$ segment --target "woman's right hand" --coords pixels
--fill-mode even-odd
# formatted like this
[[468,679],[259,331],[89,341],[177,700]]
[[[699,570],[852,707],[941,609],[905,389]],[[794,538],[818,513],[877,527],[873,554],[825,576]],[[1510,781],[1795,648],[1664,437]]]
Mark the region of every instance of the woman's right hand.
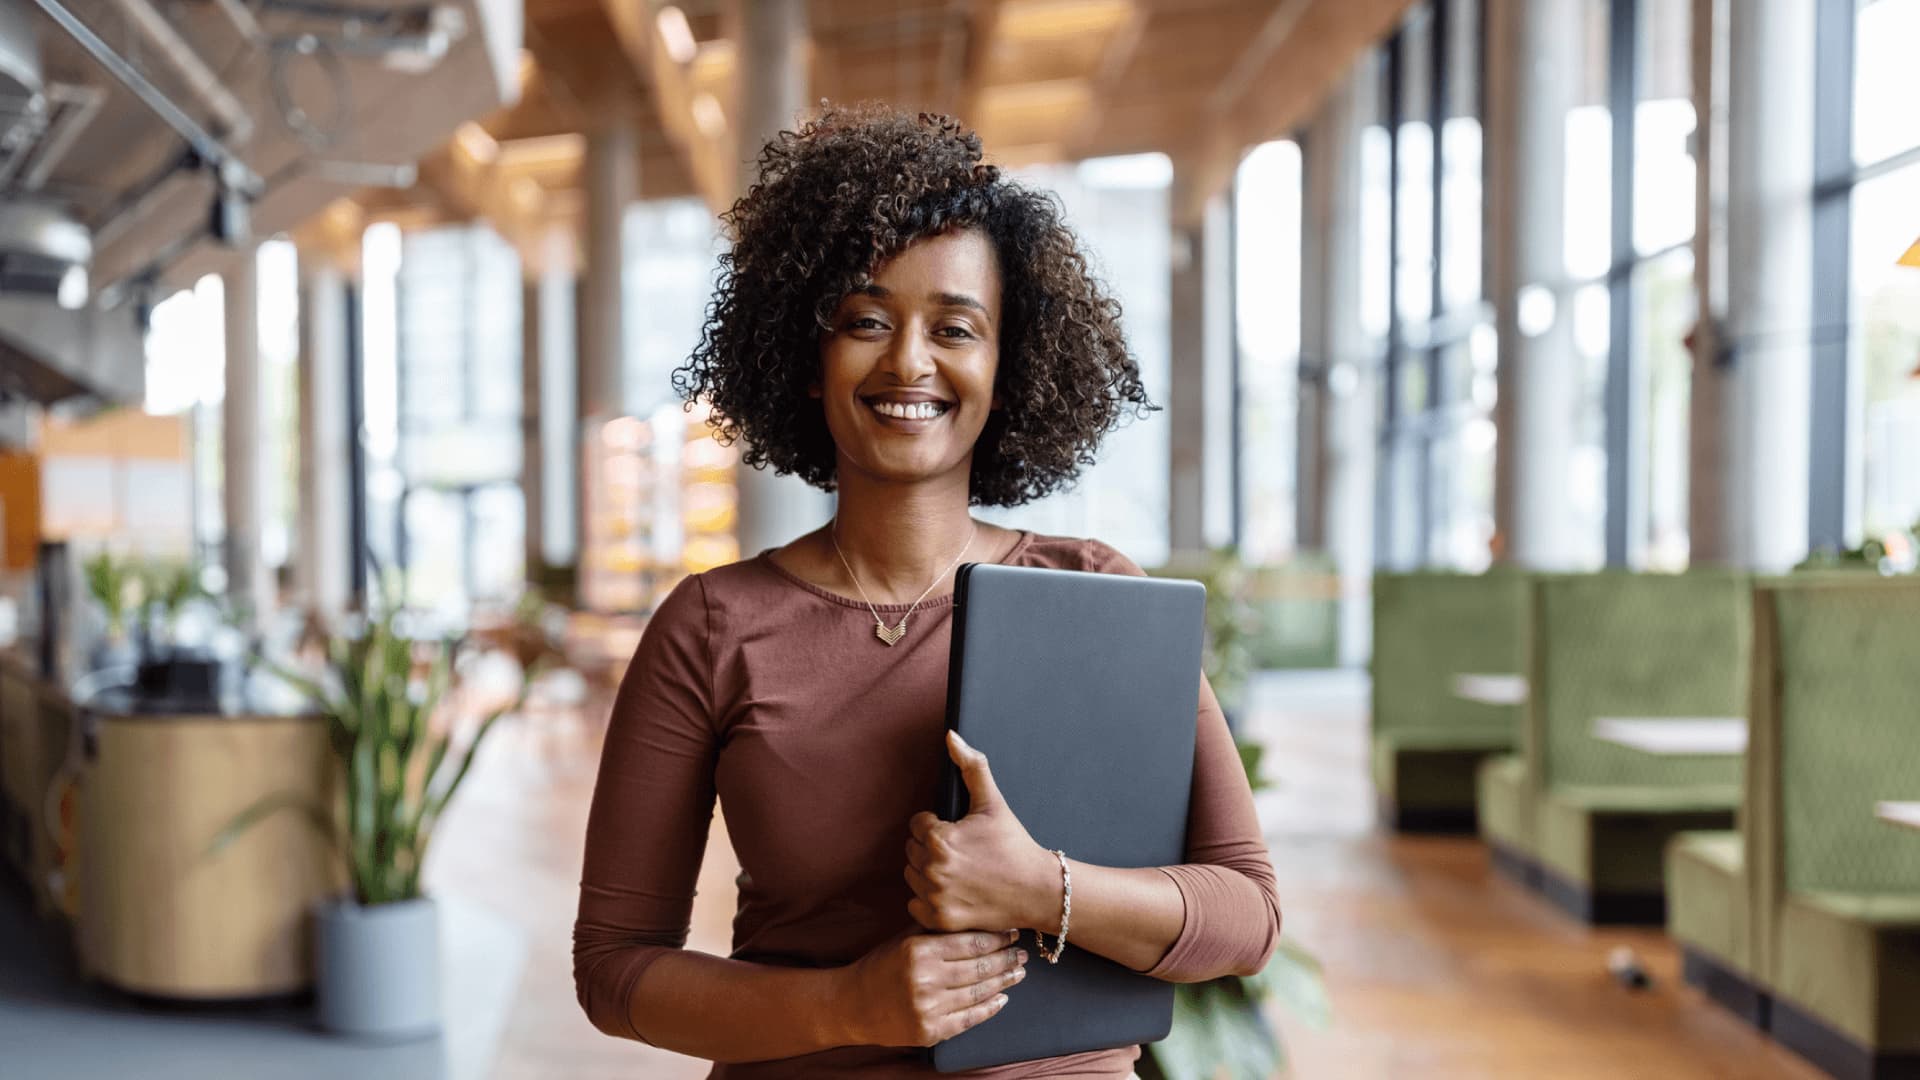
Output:
[[1004,990],[1024,978],[1027,953],[1017,945],[1018,932],[918,932],[917,928],[883,942],[843,970],[843,1017],[858,1045],[929,1047],[991,1018],[1005,1005]]

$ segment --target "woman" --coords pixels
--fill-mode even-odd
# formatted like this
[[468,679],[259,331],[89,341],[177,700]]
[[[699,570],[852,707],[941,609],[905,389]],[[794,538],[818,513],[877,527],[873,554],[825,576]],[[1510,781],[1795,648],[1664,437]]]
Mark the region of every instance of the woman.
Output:
[[[683,581],[656,611],[625,676],[610,722],[589,823],[574,954],[581,1005],[602,1031],[715,1061],[719,1077],[902,1077],[932,1075],[915,1051],[995,1016],[1030,959],[1019,928],[1059,933],[1068,886],[1057,856],[1040,848],[993,790],[989,761],[944,731],[953,570],[962,560],[1139,574],[1129,559],[1100,542],[1011,531],[972,520],[970,505],[1016,506],[1067,485],[1122,415],[1150,408],[1119,327],[1119,308],[1094,279],[1054,203],[982,165],[979,139],[950,120],[867,108],[832,111],[763,150],[759,182],[726,215],[733,237],[700,346],[674,379],[684,397],[711,402],[722,437],[744,443],[744,460],[839,492],[834,520],[782,547]],[[1202,685],[1186,865],[1119,870],[1066,859],[1072,898],[1067,944],[1175,983],[1259,971],[1280,934],[1274,879],[1242,767],[1211,691]],[[717,794],[743,871],[730,958],[684,950],[692,895]],[[1134,1046],[974,1072],[991,1077],[1127,1077],[1140,1051]],[[948,824],[931,815],[943,751],[960,766],[975,797],[968,818]]]

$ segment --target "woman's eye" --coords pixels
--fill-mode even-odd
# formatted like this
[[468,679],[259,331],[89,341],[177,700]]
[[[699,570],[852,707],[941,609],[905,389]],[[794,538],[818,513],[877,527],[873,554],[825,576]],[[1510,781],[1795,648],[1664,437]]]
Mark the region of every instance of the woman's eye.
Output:
[[974,336],[968,328],[955,325],[938,328],[935,333],[957,339],[970,338]]
[[870,316],[862,316],[855,319],[848,325],[848,329],[862,330],[885,329],[884,324]]

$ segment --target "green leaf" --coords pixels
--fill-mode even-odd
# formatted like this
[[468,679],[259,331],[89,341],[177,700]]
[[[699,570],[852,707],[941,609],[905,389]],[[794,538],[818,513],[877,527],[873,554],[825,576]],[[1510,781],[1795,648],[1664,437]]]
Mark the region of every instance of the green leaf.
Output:
[[323,808],[289,793],[281,792],[264,796],[241,812],[216,834],[203,853],[206,858],[216,856],[263,820],[283,811],[296,811],[338,851],[340,839],[334,820]]
[[1326,1030],[1332,1023],[1332,1007],[1321,964],[1294,941],[1283,938],[1266,968],[1248,981],[1250,992],[1257,998],[1271,998],[1278,1001],[1287,1011],[1318,1030]]

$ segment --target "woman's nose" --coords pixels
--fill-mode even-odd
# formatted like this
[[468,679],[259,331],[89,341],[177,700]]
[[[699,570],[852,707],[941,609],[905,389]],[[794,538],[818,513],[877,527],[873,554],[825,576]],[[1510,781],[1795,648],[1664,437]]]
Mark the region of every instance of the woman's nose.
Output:
[[932,374],[934,366],[924,335],[915,328],[909,326],[906,331],[893,336],[882,364],[903,382],[910,383]]

